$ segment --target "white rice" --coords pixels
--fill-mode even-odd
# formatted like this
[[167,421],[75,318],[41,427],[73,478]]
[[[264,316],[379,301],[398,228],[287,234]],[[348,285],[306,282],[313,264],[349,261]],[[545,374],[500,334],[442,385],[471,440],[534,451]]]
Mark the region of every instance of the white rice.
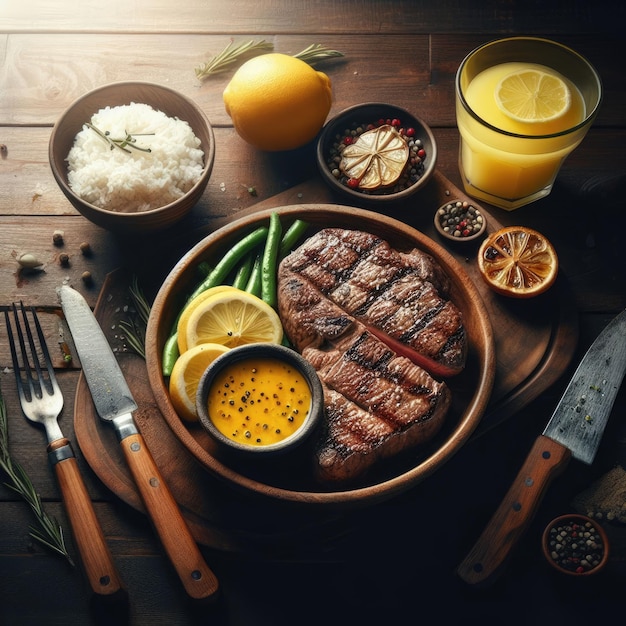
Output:
[[85,201],[104,209],[121,212],[145,211],[166,205],[185,194],[198,180],[202,172],[204,155],[198,139],[187,122],[176,118],[172,118],[146,104],[132,103],[128,105],[103,108],[91,117],[90,123],[103,132],[109,131],[111,139],[124,139],[129,132],[136,140],[136,145],[151,151],[145,152],[131,148],[129,153],[113,147],[92,129],[86,126],[78,133],[68,156],[68,181],[73,191]]

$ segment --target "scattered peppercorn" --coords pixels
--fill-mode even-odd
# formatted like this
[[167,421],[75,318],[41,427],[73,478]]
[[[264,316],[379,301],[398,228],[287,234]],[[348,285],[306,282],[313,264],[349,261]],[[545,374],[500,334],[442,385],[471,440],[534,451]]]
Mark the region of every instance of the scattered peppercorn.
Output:
[[437,214],[437,220],[443,231],[450,236],[456,238],[466,238],[478,234],[485,226],[485,221],[482,215],[478,209],[466,201],[450,201],[438,209]]
[[64,243],[64,231],[62,230],[55,230],[52,236],[53,244],[57,246],[62,246]]
[[93,283],[93,278],[90,272],[88,271],[84,271],[81,276],[81,278],[84,284],[88,285],[92,285]]
[[8,148],[6,144],[2,143],[1,145],[0,143],[0,155],[5,159],[8,154]]
[[81,242],[80,247],[81,253],[85,256],[90,256],[91,254],[91,247],[89,243],[87,242]]
[[70,264],[70,258],[68,254],[66,253],[61,253],[59,256],[59,262],[62,267],[68,267]]

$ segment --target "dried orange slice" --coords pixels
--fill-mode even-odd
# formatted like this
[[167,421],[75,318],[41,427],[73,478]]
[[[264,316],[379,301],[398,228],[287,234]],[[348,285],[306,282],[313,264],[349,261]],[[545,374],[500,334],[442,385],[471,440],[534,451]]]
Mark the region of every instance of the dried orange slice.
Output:
[[409,158],[409,148],[406,142],[398,132],[390,125],[384,125],[362,133],[354,143],[347,146],[343,151],[340,168],[351,179],[358,181],[358,187],[364,189],[376,189],[394,184],[401,177]]
[[558,259],[555,249],[545,236],[532,229],[518,226],[513,226],[498,230],[482,242],[478,254],[478,266],[482,276],[489,286],[498,293],[512,297],[525,298],[535,296],[544,292],[554,283],[558,272]]

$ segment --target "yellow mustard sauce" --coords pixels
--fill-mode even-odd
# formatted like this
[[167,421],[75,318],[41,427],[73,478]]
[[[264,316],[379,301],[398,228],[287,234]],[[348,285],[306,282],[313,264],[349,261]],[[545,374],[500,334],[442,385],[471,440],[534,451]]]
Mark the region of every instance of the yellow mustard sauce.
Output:
[[292,366],[277,359],[245,359],[231,364],[215,377],[208,395],[208,410],[210,418],[218,430],[227,437],[241,444],[253,446],[264,446],[282,441],[297,431],[302,425],[311,408],[311,394],[309,386],[304,376]]

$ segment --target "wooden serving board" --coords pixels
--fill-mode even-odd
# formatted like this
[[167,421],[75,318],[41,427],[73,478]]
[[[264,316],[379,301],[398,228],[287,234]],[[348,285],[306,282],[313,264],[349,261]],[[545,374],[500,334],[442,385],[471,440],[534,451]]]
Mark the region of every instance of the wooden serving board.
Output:
[[[139,408],[134,417],[156,461],[197,541],[206,546],[231,552],[260,552],[292,554],[309,550],[314,554],[342,530],[342,512],[298,507],[290,503],[266,500],[235,492],[209,474],[176,438],[161,415],[148,384],[145,362],[126,347],[119,325],[124,305],[129,303],[129,274],[122,269],[108,275],[94,311],[114,349]],[[474,260],[478,244],[452,242],[447,248],[464,266],[482,296],[492,323],[496,354],[496,374],[490,403],[479,427],[473,436],[477,437],[513,415],[556,381],[569,365],[577,344],[578,330],[576,311],[565,278],[561,275],[552,289],[537,298],[517,300],[497,296],[482,282]],[[103,483],[131,507],[143,511],[143,506],[133,483],[112,429],[97,418],[85,379],[81,374],[76,394],[74,423],[77,439],[83,455]],[[468,200],[481,209],[488,221],[488,232],[495,231],[503,225],[492,211],[472,201],[440,174],[436,173],[434,179],[415,202],[384,212],[416,228],[445,245],[436,233],[433,222],[434,213],[439,206],[453,199]],[[245,213],[271,207],[336,200],[320,181],[313,180],[256,205]],[[231,219],[214,220],[208,228],[213,230]],[[196,241],[203,237],[202,229],[194,234]]]

